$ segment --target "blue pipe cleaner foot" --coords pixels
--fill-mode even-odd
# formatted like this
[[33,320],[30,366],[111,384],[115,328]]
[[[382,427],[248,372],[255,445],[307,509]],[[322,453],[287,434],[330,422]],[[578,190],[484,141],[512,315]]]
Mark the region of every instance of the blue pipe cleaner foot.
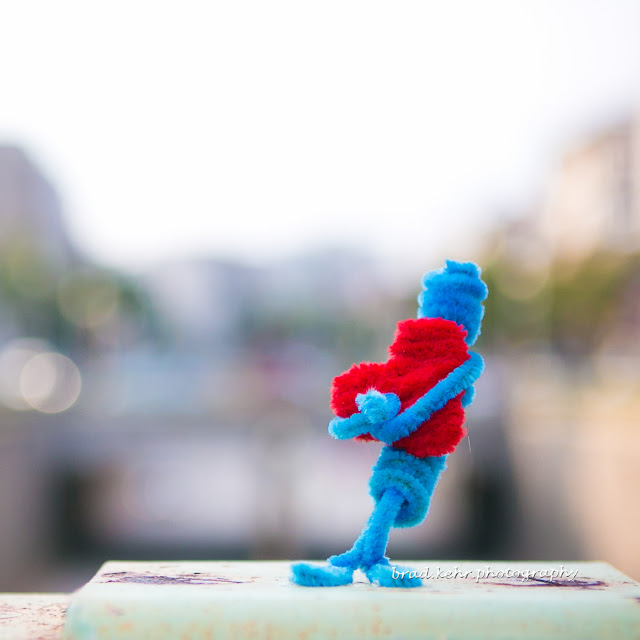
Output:
[[328,564],[338,567],[346,567],[354,570],[360,566],[361,556],[361,550],[356,548],[350,550],[338,555],[334,555],[328,558]]
[[[398,588],[414,588],[422,586],[422,581],[420,577],[415,574],[418,573],[405,567],[393,566],[389,566],[388,560],[374,565],[364,572],[366,576],[372,584],[378,585],[383,587]],[[410,573],[415,575],[410,577]]]
[[331,565],[322,566],[303,563],[292,564],[292,568],[291,581],[302,586],[309,586],[313,587],[326,586],[343,586],[353,583],[353,569],[349,567],[339,567]]

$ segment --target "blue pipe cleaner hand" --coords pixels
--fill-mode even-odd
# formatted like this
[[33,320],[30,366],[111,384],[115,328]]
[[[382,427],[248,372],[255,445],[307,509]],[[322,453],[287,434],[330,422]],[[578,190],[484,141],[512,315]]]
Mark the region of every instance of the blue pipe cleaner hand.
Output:
[[359,412],[347,418],[335,418],[330,421],[328,429],[331,436],[337,439],[347,439],[368,433],[382,441],[386,442],[391,435],[384,430],[384,425],[391,419],[397,416],[402,406],[399,397],[393,393],[384,394],[373,388],[364,393],[358,394],[355,399]]
[[358,408],[366,417],[368,422],[372,425],[378,425],[391,418],[396,416],[400,410],[401,404],[399,397],[394,393],[388,393],[384,394],[373,388],[364,393],[357,394],[355,400]]
[[363,435],[369,431],[370,426],[367,421],[365,416],[360,413],[355,413],[347,418],[334,418],[329,422],[328,429],[329,434],[334,438],[340,440],[345,440]]

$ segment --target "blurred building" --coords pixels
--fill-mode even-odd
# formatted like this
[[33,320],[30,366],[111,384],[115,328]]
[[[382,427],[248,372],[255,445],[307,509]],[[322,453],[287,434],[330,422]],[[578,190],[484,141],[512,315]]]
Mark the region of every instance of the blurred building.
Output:
[[0,146],[0,244],[10,239],[27,241],[50,262],[61,265],[67,264],[74,253],[70,240],[63,222],[60,202],[55,190],[48,180],[22,149],[14,146]]
[[51,306],[55,304],[56,282],[74,259],[74,250],[63,222],[60,202],[54,188],[25,152],[17,147],[0,145],[0,340],[27,335],[49,339],[55,334],[60,336],[60,327]]
[[554,254],[578,260],[598,249],[628,250],[640,248],[640,111],[631,118],[615,127],[602,131],[575,146],[564,155],[551,181],[546,201],[542,209],[538,222],[542,238],[551,247]]
[[[528,272],[542,271],[554,260],[571,263],[578,263],[598,251],[629,253],[640,249],[640,110],[627,119],[612,127],[586,134],[583,139],[570,145],[552,170],[540,198],[526,210],[505,219],[494,229],[481,251],[492,255],[486,256],[486,260],[504,259],[518,263],[519,267]],[[519,282],[512,292],[517,296],[519,289],[526,292]]]

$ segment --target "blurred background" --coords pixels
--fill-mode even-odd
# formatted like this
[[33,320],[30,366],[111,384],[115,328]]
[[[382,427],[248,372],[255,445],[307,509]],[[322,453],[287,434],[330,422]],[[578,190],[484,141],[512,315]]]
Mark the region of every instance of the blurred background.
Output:
[[350,547],[371,510],[366,485],[380,445],[333,441],[328,435],[330,381],[354,362],[384,360],[397,321],[415,315],[421,276],[448,257],[479,262],[490,290],[479,349],[488,364],[467,420],[469,436],[452,456],[424,526],[393,532],[389,552],[394,558],[604,560],[640,580],[640,1],[322,2],[47,3],[5,2],[0,29],[0,590],[69,590],[85,582],[105,559],[221,559],[322,558]]

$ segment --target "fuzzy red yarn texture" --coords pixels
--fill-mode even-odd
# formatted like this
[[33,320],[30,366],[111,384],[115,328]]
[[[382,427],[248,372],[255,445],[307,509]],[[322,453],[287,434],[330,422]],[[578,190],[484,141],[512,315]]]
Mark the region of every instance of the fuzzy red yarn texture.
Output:
[[[401,401],[401,411],[407,409],[456,368],[469,358],[468,348],[465,342],[466,330],[454,322],[440,318],[406,319],[398,323],[393,343],[389,348],[390,357],[386,363],[363,363],[355,365],[333,380],[331,392],[331,408],[338,417],[345,418],[357,412],[356,396],[373,388],[382,393],[395,393]],[[464,410],[461,403],[462,392],[436,412],[410,435],[395,442],[393,446],[417,457],[440,456],[452,452],[466,433],[464,426]],[[371,434],[364,434],[356,439],[363,440],[376,440]]]

